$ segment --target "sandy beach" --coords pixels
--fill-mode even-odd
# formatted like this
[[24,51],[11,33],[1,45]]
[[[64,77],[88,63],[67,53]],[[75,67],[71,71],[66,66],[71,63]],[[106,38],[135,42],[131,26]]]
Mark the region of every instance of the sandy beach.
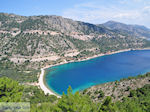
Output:
[[91,57],[89,57],[85,59],[80,59],[77,61],[72,61],[66,62],[68,61],[63,62],[53,65],[49,65],[43,68],[41,68],[41,73],[39,79],[39,85],[40,87],[44,92],[46,94],[54,95],[58,97],[62,97],[60,96],[59,95],[55,93],[46,86],[44,82],[44,76],[45,74],[44,73],[46,68],[49,68],[53,66],[57,66],[63,64],[65,64],[73,62],[77,62],[89,60],[97,57],[108,55],[119,53],[133,50],[146,50],[150,49],[150,48],[145,48],[143,49],[127,49],[111,52],[110,52],[103,54],[95,55]]
[[41,73],[39,79],[39,85],[42,90],[43,90],[45,94],[56,95],[54,96],[60,97],[60,96],[54,93],[54,92],[47,88],[47,87],[44,82],[44,74],[45,70],[44,69],[46,68],[41,68]]

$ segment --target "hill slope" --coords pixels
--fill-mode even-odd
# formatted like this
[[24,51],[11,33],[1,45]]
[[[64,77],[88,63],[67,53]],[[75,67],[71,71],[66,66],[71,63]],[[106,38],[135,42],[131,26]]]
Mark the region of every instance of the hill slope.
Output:
[[130,33],[124,33],[124,32],[108,28],[102,25],[97,25],[76,21],[58,16],[29,16],[31,17],[20,16],[12,14],[0,13],[0,51],[1,57],[8,56],[13,62],[20,63],[24,62],[28,60],[35,62],[48,61],[65,60],[69,60],[83,58],[99,54],[118,50],[127,49],[132,49],[148,47],[150,45],[148,40],[142,39],[135,36],[131,36]]
[[131,36],[137,37],[141,38],[150,39],[150,29],[146,28],[145,26],[135,25],[129,25],[113,21],[109,21],[103,24],[103,25],[108,28],[114,30],[118,30],[120,32],[129,34]]

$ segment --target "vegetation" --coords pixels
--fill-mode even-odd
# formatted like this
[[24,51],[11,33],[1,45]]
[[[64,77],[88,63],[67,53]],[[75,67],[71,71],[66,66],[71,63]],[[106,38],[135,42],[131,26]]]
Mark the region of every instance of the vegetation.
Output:
[[[150,72],[145,75],[140,75],[136,77],[130,77],[127,79],[110,83],[111,86],[105,85],[109,88],[95,90],[94,95],[91,90],[85,89],[82,94],[78,92],[72,95],[72,90],[70,86],[67,93],[68,94],[63,94],[61,98],[58,99],[56,96],[50,95],[45,95],[44,92],[37,87],[27,85],[23,85],[28,82],[37,82],[37,74],[41,71],[33,69],[32,70],[34,63],[29,60],[35,56],[48,56],[52,54],[61,57],[59,60],[50,62],[46,60],[38,62],[35,62],[36,68],[43,66],[45,64],[56,64],[69,57],[65,57],[66,52],[75,51],[80,53],[73,57],[69,60],[73,60],[83,58],[97,54],[126,49],[135,49],[139,48],[150,47],[150,41],[143,39],[139,38],[135,35],[131,35],[129,32],[120,30],[109,30],[104,26],[75,21],[56,16],[38,16],[26,17],[9,14],[0,13],[0,30],[1,28],[0,37],[0,93],[0,102],[30,102],[31,106],[31,112],[150,112],[150,84],[140,88],[135,87],[134,90],[130,85],[133,84],[133,80],[137,80],[141,85],[139,78],[141,80],[150,76]],[[10,59],[16,56],[25,60],[23,61],[17,60],[19,62],[11,61]],[[122,84],[119,83],[124,81],[129,81],[129,85],[126,85],[128,83]],[[140,37],[150,34],[144,34],[140,33]],[[122,97],[125,93],[129,93],[126,97]],[[146,78],[147,84],[149,82]],[[112,93],[117,93],[117,97],[115,94]],[[97,99],[98,103],[94,100]],[[118,100],[113,100],[116,98]],[[120,88],[124,87],[125,89]]]
[[90,88],[84,89],[86,90],[81,91],[81,94],[86,95],[88,95],[92,100],[93,101],[99,103],[97,102],[102,102],[107,96],[111,96],[114,103],[114,101],[121,101],[123,97],[127,97],[130,93],[130,91],[134,89],[134,90],[138,88],[140,88],[147,84],[150,84],[150,73],[147,73],[143,75],[140,75],[133,77],[124,78],[119,81],[110,82],[94,86],[93,86]]
[[[2,77],[4,78],[0,78],[0,102],[21,102],[19,101],[26,102],[30,102],[31,104],[31,112],[149,112],[150,108],[150,84],[146,85],[143,87],[136,90],[131,90],[129,96],[125,97],[120,101],[114,102],[112,102],[112,97],[108,96],[101,102],[95,103],[90,99],[88,95],[83,95],[78,92],[74,94],[72,94],[72,90],[70,86],[67,93],[68,94],[63,94],[61,98],[59,99],[52,95],[45,95],[43,91],[42,91],[36,87],[28,86],[24,86],[19,85],[19,83],[13,80],[6,77]],[[99,93],[103,93],[100,91],[95,94]]]
[[45,102],[49,102],[53,103],[57,101],[57,97],[53,95],[45,95],[43,91],[37,87],[33,86],[24,86],[23,94],[22,99],[27,102],[30,102],[32,104],[36,104]]
[[39,70],[31,69],[27,68],[27,62],[23,63],[25,64],[19,65],[12,62],[7,58],[2,58],[0,61],[0,77],[6,76],[15,80],[19,81],[21,83],[29,82],[33,82],[37,81],[37,75],[40,71]]
[[118,102],[116,103],[118,107],[121,112],[149,112],[150,110],[150,91],[149,93],[150,89],[150,83],[149,85],[145,85],[143,88],[139,88],[136,90],[132,90],[130,91],[130,95],[127,97],[123,98],[122,102]]
[[[0,37],[1,41],[0,42],[1,46],[0,47],[0,55],[13,56],[19,55],[24,56],[35,56],[37,55],[42,56],[44,54],[50,55],[47,53],[54,54],[61,56],[67,51],[74,50],[81,51],[81,53],[77,56],[79,57],[92,56],[96,54],[104,53],[109,52],[113,50],[114,51],[131,48],[133,49],[136,48],[141,48],[148,47],[150,46],[150,42],[146,40],[140,38],[136,38],[136,36],[132,36],[127,32],[122,33],[122,31],[117,30],[109,30],[105,27],[101,25],[97,25],[81,22],[79,22],[64,18],[56,16],[35,16],[27,17],[10,14],[0,13],[0,26],[1,30]],[[92,48],[92,51],[87,50]],[[52,31],[55,34],[51,34]]]
[[18,82],[13,81],[13,80],[6,77],[2,77],[4,78],[0,78],[0,102],[17,102],[21,101],[21,99],[23,92],[23,86],[20,86],[18,83]]

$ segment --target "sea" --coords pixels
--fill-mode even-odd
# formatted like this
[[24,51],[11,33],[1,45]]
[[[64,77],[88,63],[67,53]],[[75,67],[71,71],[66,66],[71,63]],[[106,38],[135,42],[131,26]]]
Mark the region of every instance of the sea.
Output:
[[66,95],[68,87],[71,86],[74,93],[78,91],[80,91],[95,85],[102,84],[108,82],[119,80],[123,78],[127,78],[131,76],[135,76],[146,73],[146,72],[150,72],[150,50],[134,50],[130,51],[122,52],[110,55],[101,56],[96,58],[84,61],[78,62],[74,62],[56,66],[46,69],[46,74],[44,78],[46,84],[49,89],[55,93],[59,95],[63,95],[63,91]]

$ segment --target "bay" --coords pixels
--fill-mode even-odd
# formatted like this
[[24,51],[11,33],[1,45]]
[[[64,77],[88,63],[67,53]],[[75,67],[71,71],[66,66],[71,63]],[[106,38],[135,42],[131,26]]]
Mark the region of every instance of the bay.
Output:
[[118,53],[110,55],[107,55],[99,57],[85,61],[69,63],[67,64],[55,66],[47,69],[46,71],[45,82],[48,87],[54,92],[60,95],[64,92],[66,93],[69,86],[71,86],[73,90],[73,92],[79,91],[85,89],[94,85],[100,84],[113,81],[123,79],[121,78],[126,78],[130,76],[135,76],[141,74],[143,74],[149,71],[150,71],[150,50],[133,50],[135,51],[130,51]]

